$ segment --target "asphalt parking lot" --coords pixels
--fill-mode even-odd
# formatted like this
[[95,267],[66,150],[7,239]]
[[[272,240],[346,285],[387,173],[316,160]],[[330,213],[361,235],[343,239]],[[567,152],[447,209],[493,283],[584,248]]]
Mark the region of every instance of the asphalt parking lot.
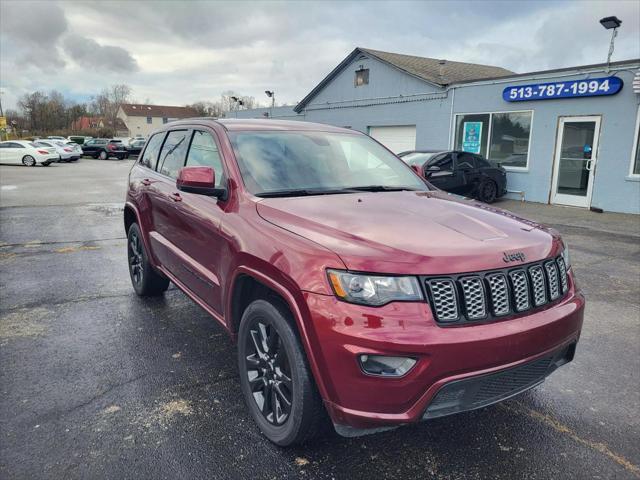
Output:
[[462,479],[489,478],[581,479],[640,478],[640,217],[503,201],[498,205],[560,229],[571,248],[572,262],[588,300],[584,329],[575,361],[554,373],[542,386],[500,405],[351,440],[334,435],[303,447],[282,450],[263,439],[244,406],[237,377],[235,347],[217,324],[173,286],[162,299],[142,300],[134,294],[128,278],[121,210],[130,161],[81,160],[76,164],[55,164],[47,168],[0,166],[0,477],[8,479],[141,478],[191,479],[370,478],[429,478]]

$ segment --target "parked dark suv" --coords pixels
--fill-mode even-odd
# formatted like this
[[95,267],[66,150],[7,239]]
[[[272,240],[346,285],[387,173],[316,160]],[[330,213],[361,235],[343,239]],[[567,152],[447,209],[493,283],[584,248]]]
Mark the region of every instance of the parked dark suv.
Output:
[[86,141],[82,146],[83,155],[88,156],[98,159],[105,160],[111,157],[115,157],[121,160],[126,158],[130,155],[121,140],[98,138]]
[[506,171],[503,167],[491,164],[480,155],[461,151],[430,151],[425,150],[403,152],[398,155],[421,175],[425,177],[431,184],[445,191],[476,198],[486,203],[492,203],[506,193],[507,176]]
[[235,338],[241,387],[250,413],[266,437],[280,445],[298,444],[316,435],[329,418],[341,435],[354,436],[376,427],[391,427],[487,406],[534,387],[560,366],[572,360],[583,322],[584,298],[576,286],[566,246],[556,231],[481,203],[435,190],[387,149],[365,135],[351,130],[310,123],[269,120],[224,120],[195,119],[173,122],[152,135],[130,173],[124,214],[129,268],[133,287],[140,296],[161,295],[172,281]]

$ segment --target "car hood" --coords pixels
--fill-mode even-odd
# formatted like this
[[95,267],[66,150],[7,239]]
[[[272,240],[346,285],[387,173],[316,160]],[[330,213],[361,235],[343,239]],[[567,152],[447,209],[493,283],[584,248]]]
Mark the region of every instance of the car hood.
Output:
[[349,270],[386,273],[429,274],[459,273],[509,267],[523,262],[520,258],[505,263],[504,253],[523,253],[525,263],[558,254],[561,247],[559,237],[555,231],[497,208],[468,199],[438,191],[424,192],[405,192],[368,192],[362,193],[262,199],[256,206],[259,215],[267,221],[328,248],[337,254]]

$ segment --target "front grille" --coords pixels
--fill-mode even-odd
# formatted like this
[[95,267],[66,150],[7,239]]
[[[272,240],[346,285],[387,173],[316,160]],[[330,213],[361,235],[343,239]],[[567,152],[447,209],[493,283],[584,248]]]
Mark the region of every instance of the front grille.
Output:
[[525,312],[558,300],[568,291],[567,271],[562,256],[504,270],[462,274],[443,277],[422,277],[435,318],[439,323],[450,324],[487,320],[498,317]]

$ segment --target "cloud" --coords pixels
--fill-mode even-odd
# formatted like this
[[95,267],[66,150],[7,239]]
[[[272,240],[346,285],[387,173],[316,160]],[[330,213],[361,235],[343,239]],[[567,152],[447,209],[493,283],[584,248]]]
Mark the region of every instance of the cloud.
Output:
[[62,67],[64,63],[60,56],[56,46],[59,39],[69,28],[62,8],[57,4],[50,2],[45,3],[24,1],[25,2],[0,2],[0,28],[3,46],[1,54],[5,55],[8,46],[12,48],[11,53],[15,59],[16,64],[22,66],[32,65],[44,70]]
[[89,97],[112,83],[128,83],[138,99],[149,98],[156,103],[180,105],[200,100],[216,100],[225,89],[253,96],[266,105],[269,101],[263,90],[275,90],[278,102],[294,103],[302,98],[356,46],[422,56],[495,65],[520,72],[604,62],[610,36],[599,24],[598,19],[614,13],[624,21],[616,42],[615,60],[640,57],[639,33],[640,3],[636,1],[520,1],[516,4],[499,1],[292,1],[159,1],[152,4],[145,0],[111,1],[60,0],[41,3],[0,1],[0,86],[6,90],[2,104],[15,105],[15,98],[24,91],[58,89],[75,98]]
[[70,35],[65,38],[63,43],[65,52],[77,63],[82,67],[120,73],[132,73],[138,71],[138,65],[136,61],[128,51],[122,47],[106,45],[102,45],[92,39],[78,35]]

